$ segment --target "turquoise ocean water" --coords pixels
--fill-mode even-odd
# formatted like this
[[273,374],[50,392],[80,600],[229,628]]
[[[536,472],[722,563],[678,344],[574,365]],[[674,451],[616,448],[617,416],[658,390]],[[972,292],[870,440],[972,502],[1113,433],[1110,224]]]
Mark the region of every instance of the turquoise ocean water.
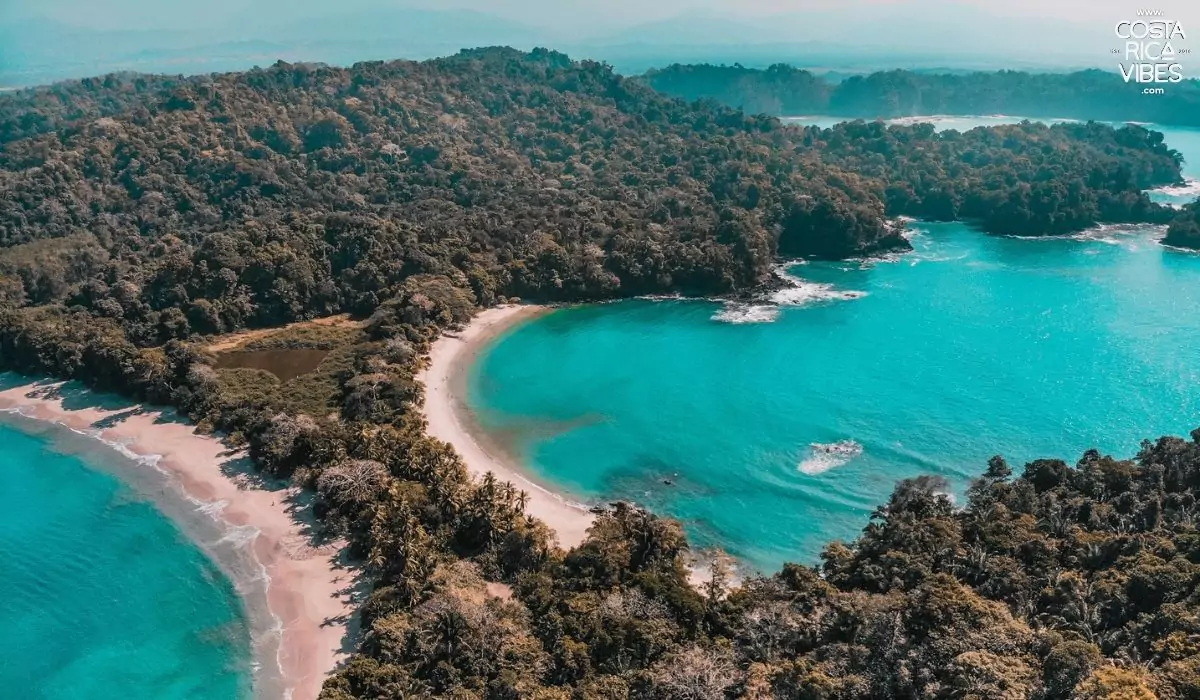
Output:
[[[825,541],[854,538],[899,479],[927,473],[945,476],[958,495],[997,452],[1016,465],[1044,455],[1074,461],[1089,446],[1120,456],[1132,456],[1143,438],[1185,433],[1200,425],[1200,315],[1200,255],[1168,250],[1154,242],[1162,230],[1107,228],[1069,239],[1029,240],[990,237],[961,224],[914,224],[914,253],[874,262],[810,263],[789,268],[802,283],[775,303],[733,306],[717,302],[640,300],[563,309],[516,328],[485,351],[470,372],[468,400],[484,427],[509,444],[540,482],[582,502],[627,498],[684,521],[696,544],[721,546],[754,568],[773,569],[786,560],[814,562]],[[1169,144],[1193,156],[1187,172],[1194,179],[1200,160],[1200,131],[1166,130]],[[1187,191],[1165,194],[1187,201]],[[940,126],[971,126],[970,119]]]
[[135,465],[100,442],[57,427],[6,415],[0,426],[0,504],[0,602],[0,696],[28,700],[100,700],[132,698],[226,700],[252,695],[251,627],[240,597],[229,579],[190,538],[220,542],[221,532],[205,530],[199,520],[185,532],[146,496],[165,494],[170,487],[143,465]]

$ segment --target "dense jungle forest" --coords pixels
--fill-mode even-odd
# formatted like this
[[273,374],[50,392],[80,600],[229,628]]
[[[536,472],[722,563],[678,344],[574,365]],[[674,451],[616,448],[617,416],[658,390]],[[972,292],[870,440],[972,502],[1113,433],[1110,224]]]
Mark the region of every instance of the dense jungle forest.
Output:
[[1183,207],[1182,211],[1171,223],[1163,240],[1164,244],[1196,250],[1200,250],[1200,200]]
[[840,82],[827,81],[809,71],[778,63],[766,69],[753,69],[735,65],[675,65],[648,72],[642,79],[660,92],[689,100],[709,99],[753,113],[764,113],[777,116],[826,115],[875,119],[933,115],[976,115],[1007,114],[1050,119],[1055,118],[1120,122],[1129,121],[1193,127],[1200,126],[1200,80],[1191,79],[1165,85],[1163,95],[1143,95],[1143,84],[1125,81],[1119,73],[1094,69],[1069,73],[1032,73],[1009,70],[960,74],[942,74],[896,70],[851,76]]
[[[1155,132],[1134,126],[1024,124],[959,133],[861,123],[803,130],[707,102],[684,103],[597,65],[547,51],[487,49],[421,63],[367,63],[348,68],[283,64],[239,74],[183,78],[111,76],[0,96],[0,367],[32,375],[61,377],[142,401],[173,406],[247,450],[259,470],[312,488],[323,527],[347,540],[375,584],[362,609],[364,633],[356,656],[325,684],[324,699],[445,697],[465,700],[1011,698],[1098,700],[1200,699],[1200,435],[1147,442],[1131,461],[1086,453],[1073,465],[1054,458],[1011,467],[999,456],[983,466],[962,508],[951,503],[937,478],[904,480],[853,543],[830,542],[820,559],[735,579],[720,554],[691,551],[680,524],[625,503],[604,508],[584,545],[564,552],[545,525],[524,514],[525,495],[508,483],[472,478],[452,447],[425,436],[417,373],[433,340],[487,306],[509,299],[593,300],[658,292],[729,294],[757,289],[780,256],[853,257],[907,246],[897,215],[975,219],[986,232],[1034,234],[1073,232],[1102,221],[1169,221],[1176,213],[1148,202],[1143,188],[1179,181],[1179,158]],[[335,316],[347,321],[294,326],[256,342],[255,348],[306,348],[328,352],[314,371],[284,381],[257,368],[224,366],[206,347],[214,335]],[[1171,236],[1196,238],[1194,206],[1172,225]],[[692,587],[687,566],[698,559],[714,571],[709,584]],[[512,595],[487,596],[487,582],[506,583]]]

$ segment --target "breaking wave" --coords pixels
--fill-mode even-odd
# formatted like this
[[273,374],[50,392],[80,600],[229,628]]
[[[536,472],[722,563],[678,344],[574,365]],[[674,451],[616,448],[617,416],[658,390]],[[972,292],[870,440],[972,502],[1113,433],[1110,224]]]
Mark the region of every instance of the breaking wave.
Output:
[[779,315],[779,307],[774,305],[758,305],[730,302],[712,316],[712,320],[720,322],[737,324],[754,323],[769,323],[775,321]]
[[771,323],[779,318],[781,307],[800,307],[820,302],[852,300],[867,296],[866,292],[854,290],[838,290],[832,284],[814,282],[797,277],[789,273],[788,269],[800,263],[790,262],[776,267],[775,272],[782,279],[788,283],[787,287],[766,294],[759,298],[757,303],[728,301],[711,317],[712,321],[736,324],[759,323]]
[[1164,225],[1146,224],[1102,224],[1074,234],[1043,236],[1005,236],[1013,239],[1029,241],[1057,241],[1068,240],[1083,241],[1123,246],[1130,250],[1137,250],[1140,243],[1144,243],[1148,237],[1155,240],[1161,239],[1168,228]]
[[1162,187],[1146,191],[1156,201],[1173,207],[1180,208],[1186,204],[1200,197],[1200,180],[1194,179],[1189,179],[1182,184]]
[[862,445],[853,440],[848,439],[830,443],[811,443],[808,457],[801,461],[798,467],[802,473],[810,475],[817,475],[844,465],[863,453]]
[[838,290],[832,284],[814,282],[797,277],[788,272],[786,267],[777,268],[777,274],[789,283],[789,287],[778,290],[768,295],[767,299],[774,304],[782,306],[804,306],[815,302],[852,300],[867,296],[866,292],[854,290]]
[[922,123],[930,123],[936,126],[949,125],[953,128],[956,124],[964,131],[977,126],[993,126],[1015,124],[1025,120],[1049,124],[1078,122],[1074,119],[1062,118],[1034,118],[1000,114],[978,115],[949,115],[940,114],[899,117],[884,121],[890,125],[909,126]]
[[1194,179],[1189,179],[1181,185],[1161,187],[1151,191],[1153,191],[1175,196],[1193,195],[1200,196],[1200,180]]
[[778,305],[785,306],[802,306],[821,301],[836,301],[857,299],[867,296],[867,292],[852,290],[839,290],[828,284],[803,281],[795,286],[776,291],[769,296],[769,300]]

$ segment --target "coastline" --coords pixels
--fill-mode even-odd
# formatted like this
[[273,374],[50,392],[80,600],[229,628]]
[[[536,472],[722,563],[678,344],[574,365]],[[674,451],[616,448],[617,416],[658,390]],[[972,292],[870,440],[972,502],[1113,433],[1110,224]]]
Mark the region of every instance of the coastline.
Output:
[[[0,394],[0,409],[31,419],[56,425],[100,440],[128,458],[131,471],[158,471],[179,493],[175,503],[159,503],[160,511],[178,521],[198,516],[209,518],[225,533],[218,542],[197,542],[235,582],[251,625],[255,667],[254,684],[255,696],[311,700],[316,699],[327,676],[347,657],[351,645],[343,641],[356,633],[358,573],[341,562],[342,542],[315,542],[315,528],[306,495],[298,488],[267,483],[251,470],[248,460],[214,437],[203,434],[169,410],[138,406],[117,397],[98,394],[73,383],[40,381],[9,374]],[[195,528],[179,522],[187,534],[193,535]],[[217,544],[225,545],[221,552],[213,551]]]
[[427,435],[452,445],[473,475],[480,476],[490,472],[503,481],[508,481],[527,492],[529,499],[526,512],[547,524],[556,535],[559,545],[565,548],[574,547],[583,542],[595,516],[585,507],[571,503],[532,480],[519,462],[499,448],[480,427],[464,399],[471,364],[491,341],[518,324],[549,312],[550,307],[525,305],[508,305],[482,310],[461,332],[443,335],[435,342],[430,352],[427,365],[417,377],[425,386],[423,413],[427,421]]

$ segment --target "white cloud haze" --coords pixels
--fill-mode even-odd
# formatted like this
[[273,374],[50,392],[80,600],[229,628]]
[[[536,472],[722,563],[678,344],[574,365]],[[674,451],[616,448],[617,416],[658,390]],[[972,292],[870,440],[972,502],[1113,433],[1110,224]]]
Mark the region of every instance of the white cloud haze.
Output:
[[[1080,25],[1103,26],[1134,13],[1140,5],[1124,0],[956,0],[952,2],[929,0],[656,0],[650,3],[643,0],[451,0],[406,2],[399,0],[207,0],[203,2],[181,2],[177,0],[0,0],[0,17],[40,17],[74,24],[85,23],[107,29],[160,29],[184,25],[220,25],[226,20],[248,17],[267,17],[275,13],[303,17],[315,17],[357,10],[416,8],[435,10],[468,9],[563,33],[564,38],[579,39],[597,31],[609,31],[683,15],[753,20],[779,15],[802,15],[806,13],[836,13],[847,26],[869,19],[873,13],[901,14],[934,20],[941,14],[958,15],[969,9],[985,15],[1027,19],[1035,23],[1058,20]],[[1143,3],[1200,29],[1200,1],[1175,1]]]
[[[1122,46],[1112,33],[1117,21],[1134,18],[1139,7],[1162,9],[1166,17],[1183,22],[1189,33],[1187,47],[1200,52],[1200,0],[1173,0],[1141,6],[1125,0],[658,0],[208,0],[0,0],[0,82],[26,82],[119,69],[186,72],[239,69],[279,59],[347,63],[366,59],[424,58],[478,45],[506,44],[525,49],[540,45],[565,50],[573,56],[609,60],[621,70],[641,70],[664,61],[769,63],[779,61],[844,70],[886,67],[1061,68],[1098,67],[1117,70],[1110,51]],[[1183,61],[1188,78],[1200,74]],[[230,48],[239,42],[252,48]]]

